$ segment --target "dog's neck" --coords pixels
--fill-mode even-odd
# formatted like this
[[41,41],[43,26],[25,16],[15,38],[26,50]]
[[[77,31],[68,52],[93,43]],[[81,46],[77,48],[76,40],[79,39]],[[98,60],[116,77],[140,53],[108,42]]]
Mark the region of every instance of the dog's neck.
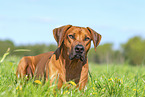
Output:
[[63,68],[64,68],[66,76],[66,81],[73,80],[77,83],[79,82],[79,79],[81,74],[82,68],[85,63],[79,60],[80,59],[75,59],[71,60],[69,59],[69,55],[67,55],[67,51],[65,47],[66,46],[60,46],[55,52],[54,54],[56,55],[56,60],[59,60],[60,61],[60,65],[61,63]]

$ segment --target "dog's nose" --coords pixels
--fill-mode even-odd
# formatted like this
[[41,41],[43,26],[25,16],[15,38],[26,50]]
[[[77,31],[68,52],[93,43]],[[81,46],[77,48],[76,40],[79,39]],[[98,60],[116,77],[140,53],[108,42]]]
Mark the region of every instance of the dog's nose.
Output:
[[84,52],[84,48],[83,45],[76,45],[75,48],[75,52],[79,54],[82,54]]

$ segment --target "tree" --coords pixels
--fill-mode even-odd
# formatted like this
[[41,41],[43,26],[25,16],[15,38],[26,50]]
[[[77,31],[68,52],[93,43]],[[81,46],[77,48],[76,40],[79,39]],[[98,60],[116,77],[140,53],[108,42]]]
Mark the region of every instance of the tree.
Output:
[[37,54],[45,53],[51,51],[55,51],[57,47],[56,45],[52,44],[47,45],[43,44],[37,44],[33,45],[24,45],[18,46],[14,49],[27,49],[31,51],[27,52],[18,52],[14,53],[15,55],[22,56],[30,56],[39,55]]
[[0,56],[4,56],[3,55],[7,50],[9,48],[12,50],[14,50],[15,46],[13,42],[10,40],[6,40],[4,41],[0,40]]
[[138,37],[134,37],[130,39],[127,43],[122,45],[123,51],[124,57],[125,55],[125,60],[127,60],[130,64],[135,65],[140,65],[145,63],[144,61],[145,59],[145,40],[144,40],[140,37],[136,36]]
[[101,63],[110,63],[114,60],[112,59],[113,53],[113,49],[112,48],[113,44],[109,43],[107,43],[102,45],[101,45],[97,47],[96,52],[95,51],[92,47],[90,50],[88,56],[88,58],[90,62]]

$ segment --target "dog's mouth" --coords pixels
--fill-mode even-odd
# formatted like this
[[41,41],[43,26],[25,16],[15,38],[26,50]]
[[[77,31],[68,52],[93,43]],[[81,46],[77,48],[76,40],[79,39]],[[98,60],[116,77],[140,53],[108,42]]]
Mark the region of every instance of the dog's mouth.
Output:
[[70,54],[69,57],[70,60],[79,59],[82,61],[86,60],[85,59],[85,57],[83,55],[79,54],[74,54],[76,55]]
[[85,52],[86,54],[84,46],[79,44],[77,45],[72,49],[71,50],[69,53],[69,59],[72,60],[77,59],[78,60],[85,61]]

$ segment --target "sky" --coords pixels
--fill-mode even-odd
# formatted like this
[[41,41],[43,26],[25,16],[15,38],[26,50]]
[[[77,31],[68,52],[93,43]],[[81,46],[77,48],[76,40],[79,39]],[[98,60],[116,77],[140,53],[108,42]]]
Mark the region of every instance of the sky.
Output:
[[0,40],[10,39],[11,40],[17,45],[22,45],[40,43],[50,44],[51,43],[56,43],[53,37],[53,33],[52,31],[54,28],[69,24],[76,26],[87,27],[89,27],[93,29],[102,35],[102,39],[101,44],[108,43],[112,43],[114,44],[114,48],[119,48],[120,44],[127,42],[129,39],[135,36],[141,36],[144,40],[145,36],[145,0],[0,0]]

